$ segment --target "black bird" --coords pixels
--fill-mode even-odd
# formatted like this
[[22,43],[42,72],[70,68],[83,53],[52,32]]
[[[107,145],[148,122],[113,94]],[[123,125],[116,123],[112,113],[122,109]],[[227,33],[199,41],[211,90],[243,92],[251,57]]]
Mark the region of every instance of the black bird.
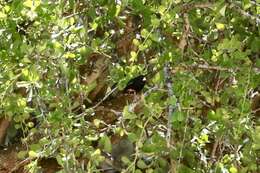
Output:
[[144,75],[140,75],[130,80],[127,84],[123,91],[124,92],[126,92],[133,91],[137,93],[141,91],[144,87],[144,86],[146,83],[146,76]]

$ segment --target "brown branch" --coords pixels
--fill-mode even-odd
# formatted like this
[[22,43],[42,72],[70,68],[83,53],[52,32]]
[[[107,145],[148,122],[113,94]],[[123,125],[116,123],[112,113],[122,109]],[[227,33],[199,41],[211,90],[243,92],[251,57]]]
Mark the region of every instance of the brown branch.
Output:
[[256,112],[260,111],[260,108],[258,108],[254,110],[253,109],[252,113],[256,113]]
[[180,40],[178,46],[180,50],[181,48],[181,52],[183,53],[185,48],[187,45],[187,40],[190,30],[190,23],[189,21],[188,14],[186,13],[183,14],[184,20],[184,22],[183,33]]
[[0,144],[4,144],[5,140],[5,138],[7,134],[8,129],[11,123],[11,122],[12,121],[7,118],[3,118],[5,117],[1,118],[0,119]]
[[216,158],[215,159],[216,155],[217,148],[219,145],[219,140],[215,141],[215,142],[213,146],[213,148],[211,154],[211,158],[210,156],[211,160],[210,158],[211,163],[214,163]]
[[187,4],[186,4],[183,6],[182,7],[181,13],[185,13],[193,9],[198,8],[210,8],[215,4],[209,3],[189,3]]
[[20,162],[14,167],[11,169],[10,173],[13,173],[20,169],[22,167],[23,167],[31,162],[33,160],[31,158],[27,158],[25,159]]

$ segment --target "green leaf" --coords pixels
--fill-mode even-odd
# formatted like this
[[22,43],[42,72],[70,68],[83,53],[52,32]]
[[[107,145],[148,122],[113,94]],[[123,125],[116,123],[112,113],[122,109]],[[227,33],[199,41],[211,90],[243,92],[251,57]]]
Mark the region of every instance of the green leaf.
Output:
[[20,159],[24,159],[26,157],[27,153],[27,151],[20,151],[17,153],[17,157]]
[[[255,37],[251,43],[250,46],[251,44],[251,50],[254,52],[260,52],[260,37]],[[259,61],[259,58],[258,59]]]
[[130,53],[131,57],[130,57],[129,61],[134,62],[138,61],[137,60],[137,53],[135,51],[131,51]]
[[130,159],[125,156],[122,156],[121,159],[123,163],[127,165],[131,163],[131,161],[129,160]]
[[121,6],[120,5],[116,5],[116,9],[115,16],[116,18],[119,14],[121,9]]
[[152,33],[150,36],[151,40],[157,42],[161,41],[160,40],[160,35],[157,33]]
[[175,106],[177,102],[177,98],[175,96],[171,96],[173,97],[168,98],[167,104],[169,104]]
[[222,23],[215,23],[218,30],[223,31],[225,29],[225,25]]
[[38,157],[38,153],[34,151],[30,150],[29,153],[28,153],[30,158],[34,158]]
[[36,151],[38,151],[43,147],[39,144],[31,144],[30,147],[31,150]]
[[103,151],[110,152],[111,152],[112,148],[112,145],[110,140],[108,136],[104,135],[106,136],[101,137],[100,141],[99,139],[99,145],[105,150]]
[[133,44],[137,46],[141,45],[140,44],[140,43],[137,39],[133,39]]
[[148,167],[144,161],[142,160],[138,160],[137,163],[138,168],[143,169],[147,168]]
[[175,111],[172,116],[172,122],[181,122],[185,120],[185,116],[184,116],[183,112],[179,111]]
[[138,137],[135,133],[130,133],[129,132],[128,137],[131,142],[135,142],[138,141],[139,138]]
[[229,168],[230,173],[238,173],[238,171],[236,167],[233,166]]
[[159,5],[158,12],[162,15],[164,15],[164,13],[167,8],[165,6],[161,5],[160,7]]
[[154,28],[157,28],[160,24],[160,20],[155,16],[154,15],[151,19],[151,23]]
[[25,98],[21,98],[17,99],[17,106],[20,107],[24,107],[28,104],[27,103]]
[[62,52],[64,50],[62,44],[56,40],[52,40],[52,45],[55,50],[55,51],[60,52]]
[[135,169],[135,172],[133,173],[141,173],[143,172],[139,169]]
[[129,112],[130,106],[125,106],[123,110],[123,118],[126,119],[133,119],[137,118],[136,114],[131,112]]
[[148,37],[149,32],[145,29],[142,29],[141,32],[141,36],[144,38]]
[[4,13],[0,11],[0,19],[6,19],[7,15]]
[[211,110],[208,112],[208,119],[211,120],[217,121],[221,120],[221,114],[217,112],[217,114],[215,111]]
[[102,121],[98,119],[94,119],[93,121],[94,125],[98,128],[100,127],[100,124]]
[[240,50],[241,46],[242,43],[236,38],[238,37],[233,37],[229,40],[230,39],[224,39],[223,42],[218,45],[218,50],[225,52],[226,51],[230,52],[230,53],[235,51],[236,50]]
[[35,10],[41,3],[41,1],[39,0],[26,0],[23,4],[23,5],[32,9],[33,10]]
[[98,22],[97,24],[95,21],[90,24],[90,25],[92,29],[92,30],[96,30],[98,26]]
[[70,52],[66,52],[64,55],[65,58],[71,58],[72,59],[76,57],[76,55],[74,53]]
[[224,18],[225,14],[227,5],[226,4],[224,5],[223,6],[219,11],[219,12]]
[[243,0],[242,5],[243,3],[243,9],[245,10],[249,9],[252,5],[250,1],[251,0]]
[[144,10],[145,6],[143,5],[143,1],[141,0],[132,0],[132,4],[135,10],[139,11],[139,12]]
[[92,52],[91,48],[89,48],[85,46],[81,47],[77,50],[82,56],[87,56]]

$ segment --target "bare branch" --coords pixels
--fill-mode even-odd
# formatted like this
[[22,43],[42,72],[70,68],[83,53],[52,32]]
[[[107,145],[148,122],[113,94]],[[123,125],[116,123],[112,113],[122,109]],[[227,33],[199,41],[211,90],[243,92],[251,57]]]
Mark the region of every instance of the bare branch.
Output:
[[185,12],[183,16],[184,18],[184,23],[183,32],[180,40],[178,46],[180,50],[181,48],[182,53],[183,53],[185,48],[187,44],[187,40],[190,30],[190,23],[188,18],[188,14],[186,13]]
[[14,166],[10,172],[11,173],[13,173],[17,171],[21,168],[30,163],[32,160],[31,158],[27,158],[23,160],[17,164],[16,164],[15,168]]
[[195,8],[209,8],[213,7],[214,4],[210,3],[187,3],[189,4],[185,4],[182,8],[181,12],[184,13],[185,13]]
[[218,66],[211,66],[207,64],[200,64],[184,65],[183,64],[178,66],[177,66],[172,69],[172,72],[175,73],[176,71],[187,70],[194,70],[198,69],[212,71],[226,71],[232,73],[238,71],[238,69],[226,68]]
[[[176,105],[169,104],[168,109],[168,116],[167,131],[166,138],[168,147],[172,146],[171,145],[171,138],[172,134],[171,136],[172,130],[172,117],[174,110],[174,106]],[[170,98],[174,96],[174,94],[172,88],[172,82],[170,72],[170,65],[167,61],[167,63],[165,63],[164,68],[164,73],[166,84],[167,89],[168,93],[168,97]]]

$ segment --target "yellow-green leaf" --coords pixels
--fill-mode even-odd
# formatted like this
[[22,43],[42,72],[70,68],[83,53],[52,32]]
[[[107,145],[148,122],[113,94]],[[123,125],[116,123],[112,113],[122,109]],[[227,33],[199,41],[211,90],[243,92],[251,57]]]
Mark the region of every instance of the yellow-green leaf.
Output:
[[96,127],[99,128],[101,121],[102,120],[96,119],[95,118],[93,122]]
[[0,13],[0,19],[5,19],[7,16],[5,13],[1,12]]
[[219,13],[223,16],[225,16],[225,13],[227,5],[225,5],[220,9]]
[[238,172],[237,168],[236,168],[233,166],[229,169],[230,173],[237,173]]
[[18,107],[25,107],[26,105],[26,99],[24,98],[19,98],[18,100],[17,98],[17,103]]
[[37,8],[41,3],[41,1],[39,0],[26,0],[23,4],[23,5],[32,9],[33,10]]
[[135,51],[131,51],[130,54],[131,56],[130,61],[133,62],[137,61],[137,53]]
[[38,154],[34,151],[30,150],[32,151],[29,151],[29,156],[30,158],[34,158],[38,156]]
[[137,46],[141,44],[140,43],[137,39],[133,39],[133,44]]
[[146,37],[147,37],[149,33],[146,29],[142,29],[141,34],[141,36],[145,38]]
[[215,23],[216,26],[218,30],[223,31],[225,29],[225,25],[222,23]]
[[92,23],[91,24],[91,28],[94,30],[96,30],[98,26],[98,23],[94,22]]
[[18,151],[17,157],[20,159],[24,159],[27,153],[27,151],[20,151],[19,153]]
[[160,24],[160,20],[158,19],[154,16],[151,20],[152,26],[154,27],[158,27]]
[[76,57],[76,55],[70,52],[67,52],[64,56],[65,58],[69,58],[72,59]]
[[121,6],[120,5],[116,5],[116,11],[115,16],[118,16],[119,12],[120,14]]
[[140,169],[144,169],[148,167],[147,166],[146,163],[142,160],[138,160],[137,165]]

